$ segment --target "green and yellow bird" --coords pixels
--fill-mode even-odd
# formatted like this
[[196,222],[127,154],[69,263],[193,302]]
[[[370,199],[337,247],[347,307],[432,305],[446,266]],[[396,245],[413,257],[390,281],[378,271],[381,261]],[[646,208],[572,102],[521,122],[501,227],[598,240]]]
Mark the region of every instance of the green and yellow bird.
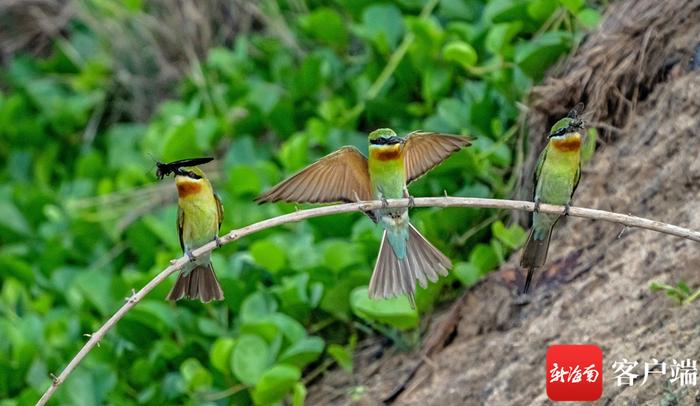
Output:
[[581,170],[581,148],[583,140],[582,132],[584,125],[579,116],[583,108],[583,104],[579,103],[566,117],[561,119],[552,127],[548,136],[548,143],[538,158],[534,180],[535,187],[534,192],[535,211],[532,216],[532,226],[521,259],[521,266],[528,269],[523,293],[527,293],[535,269],[544,265],[553,228],[560,216],[559,214],[547,214],[538,212],[539,203],[567,206],[567,213],[574,192],[579,183]]
[[[410,198],[407,188],[408,184],[424,174],[456,151],[471,144],[471,138],[430,132],[414,132],[405,137],[399,137],[392,129],[379,129],[369,134],[369,160],[356,147],[346,146],[330,154],[276,185],[257,199],[258,203],[282,201],[302,203],[325,203]],[[435,283],[439,275],[444,276],[451,267],[451,261],[432,245],[409,223],[408,208],[383,208],[366,213],[375,223],[380,223],[385,229],[377,260],[369,286],[369,297],[374,298],[388,298],[403,294],[407,295],[411,306],[415,307],[415,281],[425,288],[428,280]]]
[[218,234],[223,218],[223,207],[219,198],[214,191],[211,184],[201,169],[193,166],[173,169],[178,195],[178,210],[177,227],[181,249],[193,260],[180,273],[175,284],[167,296],[167,300],[198,299],[205,303],[215,300],[223,300],[224,295],[213,269],[209,254],[193,258],[191,251],[213,240],[218,241]]

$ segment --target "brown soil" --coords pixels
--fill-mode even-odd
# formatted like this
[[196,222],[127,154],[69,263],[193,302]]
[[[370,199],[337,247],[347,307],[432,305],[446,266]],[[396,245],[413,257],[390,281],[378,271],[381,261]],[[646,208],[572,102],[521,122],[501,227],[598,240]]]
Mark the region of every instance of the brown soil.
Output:
[[[401,384],[406,383],[392,403],[428,405],[521,405],[550,403],[545,392],[545,354],[547,346],[557,343],[595,343],[604,351],[604,392],[599,404],[700,404],[700,386],[681,387],[667,382],[669,376],[652,375],[644,385],[617,387],[612,362],[624,358],[642,363],[635,372],[644,374],[643,363],[656,358],[670,363],[672,359],[700,359],[700,301],[681,306],[663,294],[648,289],[652,280],[672,284],[682,280],[692,287],[700,287],[700,243],[639,229],[625,229],[618,225],[572,218],[561,221],[554,234],[547,266],[535,276],[532,302],[524,306],[514,305],[514,287],[522,282],[522,273],[517,267],[520,253],[468,292],[449,310],[432,319],[422,347],[403,354],[379,338],[368,339],[356,354],[354,375],[334,369],[309,388],[308,404],[379,404]],[[540,134],[579,100],[587,103],[587,119],[604,132],[603,142],[585,168],[574,205],[634,214],[700,230],[700,71],[691,59],[700,41],[700,1],[619,1],[610,7],[599,32],[593,33],[568,62],[559,78],[550,79],[532,92],[530,134]],[[534,162],[541,139],[532,140],[528,162]]]

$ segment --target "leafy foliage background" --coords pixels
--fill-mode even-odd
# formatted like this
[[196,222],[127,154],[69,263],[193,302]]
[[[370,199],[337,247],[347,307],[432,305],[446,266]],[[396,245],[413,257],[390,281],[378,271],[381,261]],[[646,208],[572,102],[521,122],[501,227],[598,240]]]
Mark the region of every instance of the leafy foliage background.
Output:
[[[0,69],[0,386],[0,405],[32,405],[50,383],[49,373],[61,370],[85,340],[84,334],[96,330],[134,288],[140,288],[180,253],[175,227],[175,191],[171,181],[155,183],[152,156],[164,161],[213,153],[219,161],[209,172],[225,205],[224,231],[296,209],[291,205],[256,206],[251,200],[267,187],[340,146],[351,144],[366,152],[366,133],[385,126],[403,133],[420,129],[477,136],[475,144],[454,156],[410,187],[414,196],[442,195],[507,198],[513,189],[522,149],[518,106],[534,82],[581,38],[582,30],[595,25],[600,15],[581,0],[406,0],[391,2],[338,0],[333,2],[300,1],[260,2],[258,20],[219,45],[191,55],[186,76],[147,121],[126,107],[130,69],[120,51],[158,11],[150,2],[86,0],[74,3],[77,11],[46,56],[15,55]],[[171,286],[161,286],[127,315],[57,392],[55,404],[271,404],[283,400],[302,405],[307,383],[333,364],[352,370],[352,349],[362,334],[383,333],[401,347],[415,345],[419,337],[419,317],[498,266],[523,241],[524,229],[505,225],[505,214],[479,209],[416,209],[410,214],[417,227],[455,262],[450,276],[417,293],[419,313],[411,310],[404,298],[379,302],[368,301],[366,291],[382,231],[361,214],[321,218],[260,233],[216,251],[212,260],[227,297],[223,303],[166,303],[163,298]],[[157,71],[158,59],[146,53],[138,62]],[[117,27],[128,39],[112,37],[107,27]],[[147,77],[133,77],[133,83],[149,83]]]

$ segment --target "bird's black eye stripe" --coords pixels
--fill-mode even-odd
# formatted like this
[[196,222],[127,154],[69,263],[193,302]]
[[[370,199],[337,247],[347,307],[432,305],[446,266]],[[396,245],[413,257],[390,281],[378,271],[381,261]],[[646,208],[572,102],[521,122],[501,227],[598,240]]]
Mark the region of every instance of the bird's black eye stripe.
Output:
[[549,135],[548,139],[549,138],[561,136],[567,133],[577,131],[583,128],[584,124],[582,120],[580,119],[574,119],[570,124],[565,127],[559,129],[553,133]]
[[392,145],[400,143],[402,140],[402,138],[395,136],[391,136],[393,137],[382,137],[371,140],[370,139],[370,144],[375,145]]
[[194,179],[201,179],[202,177],[191,171],[187,171],[182,169],[183,168],[178,168],[172,171],[176,174],[174,175],[185,176]]
[[568,126],[559,129],[549,135],[549,138],[561,136],[565,134],[568,130],[569,128]]

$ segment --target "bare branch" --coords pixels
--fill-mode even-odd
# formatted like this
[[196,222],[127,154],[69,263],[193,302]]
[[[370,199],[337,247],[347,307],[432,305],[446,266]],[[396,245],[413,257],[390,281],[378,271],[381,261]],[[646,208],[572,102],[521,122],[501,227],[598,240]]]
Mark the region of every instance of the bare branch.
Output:
[[[175,260],[139,291],[131,295],[123,306],[96,331],[90,335],[89,339],[57,378],[52,375],[53,382],[36,405],[45,405],[60,385],[85,357],[129,310],[151,291],[172,274],[180,270],[190,261],[186,255]],[[224,245],[251,234],[270,228],[311,218],[358,211],[378,210],[382,205],[382,201],[371,201],[327,206],[297,211],[258,222],[242,228],[231,231],[219,239],[220,244]],[[700,242],[700,232],[666,223],[634,216],[586,208],[571,207],[569,211],[570,216],[617,223],[629,227],[643,228]],[[414,198],[414,207],[472,207],[534,211],[534,202],[525,201],[455,197],[442,197]],[[216,242],[212,241],[191,252],[197,258],[216,249]],[[564,206],[540,204],[539,211],[545,213],[564,214]],[[388,207],[408,207],[409,199],[388,200]]]

